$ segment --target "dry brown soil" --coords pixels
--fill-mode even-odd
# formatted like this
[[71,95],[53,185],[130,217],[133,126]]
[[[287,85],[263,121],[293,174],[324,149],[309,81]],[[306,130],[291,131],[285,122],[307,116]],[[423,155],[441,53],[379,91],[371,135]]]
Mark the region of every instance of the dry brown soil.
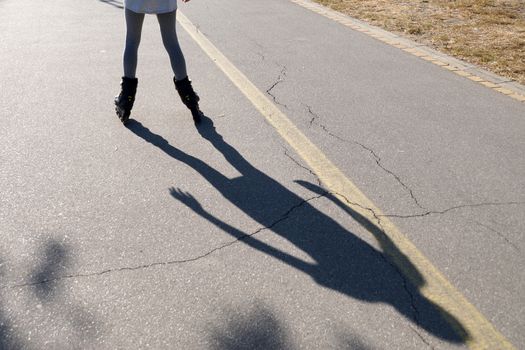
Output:
[[525,0],[359,0],[314,0],[319,3],[394,33],[400,34],[413,40],[453,56],[482,67],[499,75],[510,78],[525,85]]

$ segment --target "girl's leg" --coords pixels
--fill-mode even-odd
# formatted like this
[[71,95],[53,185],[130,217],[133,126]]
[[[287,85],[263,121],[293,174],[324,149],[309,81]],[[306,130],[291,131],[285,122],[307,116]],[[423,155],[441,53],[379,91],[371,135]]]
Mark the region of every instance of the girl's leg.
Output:
[[159,14],[157,16],[164,46],[169,56],[173,72],[176,80],[184,80],[187,76],[186,63],[178,41],[176,30],[176,11],[174,11],[169,13]]
[[128,78],[135,78],[138,56],[138,50],[141,38],[142,27],[145,14],[136,13],[125,8],[126,28],[127,26],[126,40],[123,60],[124,76]]

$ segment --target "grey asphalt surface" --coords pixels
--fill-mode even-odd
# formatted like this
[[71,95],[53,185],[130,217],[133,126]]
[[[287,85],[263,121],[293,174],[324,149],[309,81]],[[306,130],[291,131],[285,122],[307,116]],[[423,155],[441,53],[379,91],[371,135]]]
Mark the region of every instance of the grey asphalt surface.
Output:
[[[170,66],[153,15],[146,18],[140,52],[138,93],[129,128],[123,127],[114,114],[112,100],[119,87],[124,30],[121,0],[84,0],[68,1],[0,0],[0,8],[0,250],[0,349],[113,349],[117,348],[190,349],[447,349],[466,347],[437,307],[420,295],[384,258],[371,234],[338,206],[336,199],[320,195],[317,177],[180,27],[179,34],[190,74],[207,118],[198,130],[172,87]],[[263,92],[373,201],[430,260],[517,348],[525,348],[524,258],[525,242],[525,105],[284,0],[218,1],[194,0],[180,6],[181,11]]]

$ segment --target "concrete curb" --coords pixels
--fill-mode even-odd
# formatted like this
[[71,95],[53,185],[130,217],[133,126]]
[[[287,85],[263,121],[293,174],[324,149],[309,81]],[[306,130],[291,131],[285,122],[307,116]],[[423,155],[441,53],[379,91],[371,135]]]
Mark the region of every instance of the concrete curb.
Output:
[[479,67],[456,58],[452,57],[428,47],[359,20],[343,14],[316,3],[310,0],[290,0],[291,2],[321,15],[353,29],[359,31],[391,46],[398,48],[413,55],[430,62],[493,90],[506,95],[521,102],[525,102],[525,86],[511,79],[500,76]]

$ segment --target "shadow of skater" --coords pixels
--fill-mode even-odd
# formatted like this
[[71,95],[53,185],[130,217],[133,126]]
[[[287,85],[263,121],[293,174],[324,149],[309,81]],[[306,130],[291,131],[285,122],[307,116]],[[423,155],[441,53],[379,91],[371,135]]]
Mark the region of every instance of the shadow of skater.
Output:
[[[316,263],[306,262],[277,249],[234,227],[208,212],[190,195],[177,189],[171,189],[172,196],[218,227],[246,244],[279,260],[311,276],[318,284],[362,301],[388,303],[407,318],[430,333],[449,342],[462,343],[469,339],[465,329],[454,317],[421,295],[419,290],[426,282],[406,257],[403,264],[412,271],[410,281],[402,276],[398,270],[386,260],[383,254],[285,187],[253,166],[245,159],[217,133],[211,119],[204,117],[198,131],[202,137],[210,142],[241,175],[231,180],[202,161],[172,146],[162,137],[153,133],[137,121],[132,121],[128,126],[129,130],[160,149],[173,158],[186,164],[195,170],[220,192],[222,196],[263,226],[284,238],[309,255]],[[342,206],[361,225],[375,235],[382,234],[381,230],[364,217],[344,205],[320,187],[304,182],[299,183]],[[384,242],[392,249],[396,249],[393,243],[383,240]],[[293,215],[287,215],[293,205]]]

